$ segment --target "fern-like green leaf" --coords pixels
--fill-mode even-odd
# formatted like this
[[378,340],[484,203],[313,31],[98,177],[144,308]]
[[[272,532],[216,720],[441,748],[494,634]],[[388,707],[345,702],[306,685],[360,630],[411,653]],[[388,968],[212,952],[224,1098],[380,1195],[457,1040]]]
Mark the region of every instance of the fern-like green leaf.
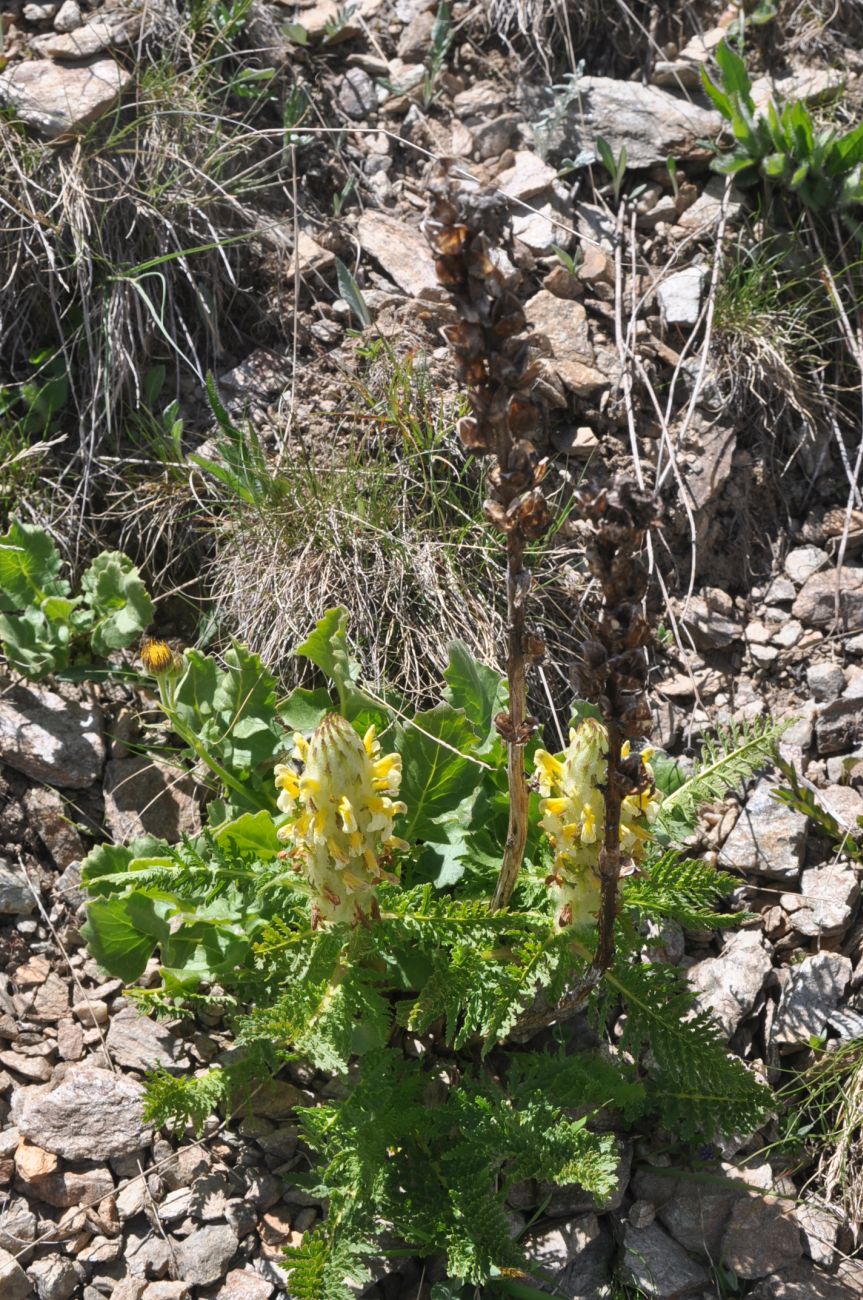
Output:
[[775,761],[777,741],[790,722],[786,721],[777,723],[768,718],[732,724],[703,739],[701,756],[693,775],[663,800],[655,826],[656,833],[666,835],[679,834],[681,827],[693,827],[699,809],[703,804],[722,799],[731,790],[737,788]]
[[640,915],[658,920],[672,919],[689,929],[709,929],[738,924],[746,917],[740,913],[720,913],[715,910],[717,901],[731,893],[739,883],[734,877],[698,860],[685,859],[669,851],[647,868],[644,875],[629,878],[624,882],[622,891],[624,906],[634,908]]
[[369,1275],[362,1258],[371,1252],[371,1244],[365,1241],[331,1236],[326,1226],[306,1234],[301,1245],[287,1248],[284,1253],[285,1265],[289,1275],[290,1294],[297,1300],[355,1300],[355,1293],[347,1282],[361,1283],[368,1280]]
[[765,1119],[773,1096],[736,1056],[730,1055],[710,1015],[693,1011],[693,996],[676,969],[658,963],[630,966],[621,962],[606,974],[606,984],[623,998],[626,1014],[619,1049],[638,1059],[643,1048],[649,1046],[653,1064],[648,1080],[649,1099],[666,1127],[686,1139],[712,1139],[716,1133],[754,1130]]

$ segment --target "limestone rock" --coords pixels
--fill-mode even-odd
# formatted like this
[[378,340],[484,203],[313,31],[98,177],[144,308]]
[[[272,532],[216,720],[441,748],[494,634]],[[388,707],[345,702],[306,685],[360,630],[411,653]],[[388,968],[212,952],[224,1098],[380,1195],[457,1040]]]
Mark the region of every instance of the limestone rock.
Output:
[[674,1191],[657,1209],[657,1216],[663,1226],[680,1246],[689,1252],[708,1260],[718,1259],[724,1230],[732,1208],[740,1194],[738,1190],[682,1178],[674,1181]]
[[32,787],[24,793],[22,802],[31,824],[50,853],[56,866],[62,871],[75,861],[79,861],[86,855],[86,847],[63,800],[57,791],[49,787]]
[[67,60],[85,60],[102,53],[109,48],[127,44],[137,37],[141,26],[140,16],[110,12],[103,14],[98,14],[85,24],[67,32],[56,32],[32,38],[31,45],[39,54],[53,58]]
[[845,678],[842,668],[836,663],[820,662],[809,666],[806,673],[806,680],[813,699],[820,703],[827,703],[831,702],[841,695],[845,687]]
[[843,1277],[841,1269],[838,1275],[829,1276],[806,1259],[765,1278],[749,1293],[748,1300],[859,1300],[861,1294],[860,1277]]
[[720,955],[698,962],[686,971],[687,979],[695,991],[698,1006],[716,1016],[726,1037],[731,1037],[743,1018],[752,1012],[766,979],[772,968],[771,955],[763,940],[759,931],[745,930],[735,934],[729,939]]
[[69,1071],[60,1085],[52,1091],[25,1100],[18,1117],[18,1126],[22,1135],[40,1147],[70,1160],[102,1160],[136,1153],[148,1144],[153,1134],[143,1124],[143,1087],[138,1083],[105,1070],[84,1065]]
[[105,824],[115,842],[127,842],[148,834],[175,843],[185,834],[193,836],[199,833],[201,825],[195,782],[190,776],[180,775],[174,767],[143,758],[111,759],[106,765],[104,778]]
[[768,1196],[750,1196],[739,1199],[733,1209],[722,1240],[721,1259],[738,1277],[750,1280],[760,1278],[795,1263],[802,1256],[802,1243],[800,1230],[789,1209],[784,1203]]
[[226,1225],[213,1225],[201,1228],[191,1234],[178,1244],[175,1249],[179,1270],[188,1285],[208,1286],[218,1282],[225,1273],[238,1248],[239,1243],[236,1233]]
[[835,1247],[841,1224],[841,1218],[835,1209],[813,1199],[803,1201],[795,1205],[792,1212],[795,1220],[802,1231],[805,1253],[816,1263],[827,1269],[833,1267],[836,1252]]
[[133,79],[131,73],[120,67],[112,58],[101,58],[83,65],[71,65],[47,59],[16,62],[0,75],[0,102],[6,103],[20,120],[50,139],[81,129],[97,120],[110,110]]
[[[677,229],[687,234],[704,230],[715,225],[719,221],[725,190],[725,178],[715,175],[709,179],[694,203],[683,212],[678,219]],[[728,201],[727,218],[729,222],[733,222],[741,210],[743,197],[740,191],[732,188]]]
[[0,915],[30,915],[37,904],[23,872],[6,859],[0,857]]
[[691,266],[676,272],[663,279],[657,288],[657,298],[665,325],[685,326],[690,327],[695,325],[700,314],[703,287],[707,272],[705,267]]
[[816,718],[815,727],[815,736],[819,755],[828,755],[845,752],[855,747],[863,738],[863,701],[853,696],[837,699],[821,708]]
[[540,335],[547,343],[556,362],[577,362],[587,366],[593,366],[594,354],[589,336],[586,310],[580,302],[558,298],[547,290],[542,290],[526,303],[525,312],[529,324],[533,326],[531,340],[538,340]]
[[823,1035],[830,1013],[836,1009],[851,977],[851,961],[842,954],[823,951],[807,957],[799,963],[790,967],[790,976],[780,999],[773,1026],[772,1041],[782,1050],[792,1050],[807,1045],[811,1037]]
[[602,136],[616,157],[625,145],[630,168],[645,168],[663,162],[671,153],[680,161],[706,157],[705,147],[700,141],[717,135],[723,123],[717,112],[676,97],[654,86],[604,77],[584,76],[578,80],[578,99],[568,109],[565,117],[551,134],[550,143],[555,152],[574,158],[580,156],[587,161],[596,159],[595,140]]
[[407,294],[414,297],[432,289],[437,291],[438,283],[432,255],[424,236],[416,227],[408,225],[388,213],[380,211],[367,211],[360,216],[357,226],[357,234],[362,248],[381,265],[386,274]]
[[801,814],[775,801],[771,796],[773,785],[769,779],[762,778],[749,798],[720,853],[719,865],[746,873],[756,873],[779,881],[794,882],[798,879],[807,832],[807,819]]
[[641,1289],[643,1295],[661,1300],[673,1300],[688,1295],[698,1287],[707,1285],[709,1276],[705,1268],[693,1261],[683,1249],[655,1222],[639,1230],[628,1223],[624,1227],[624,1258],[621,1269],[622,1278]]
[[829,562],[829,557],[825,551],[812,545],[793,548],[784,559],[784,570],[787,575],[797,586],[801,586],[814,574],[826,568]]
[[213,1300],[269,1300],[273,1293],[273,1285],[259,1273],[248,1268],[230,1270],[225,1277],[222,1286],[214,1293]]
[[54,28],[57,33],[68,33],[74,31],[82,25],[82,19],[81,10],[77,0],[64,0],[54,18]]
[[144,1072],[159,1068],[178,1070],[187,1068],[189,1063],[184,1053],[184,1045],[165,1025],[140,1014],[132,1007],[125,1008],[111,1019],[106,1040],[112,1058],[120,1067]]
[[845,631],[860,631],[863,627],[863,568],[845,565],[839,574],[833,569],[814,573],[806,579],[792,607],[793,616],[805,624],[812,626],[820,626],[832,623],[835,617],[837,589],[839,594],[839,611],[840,623]]
[[51,1255],[33,1262],[27,1269],[28,1276],[35,1283],[38,1300],[71,1300],[79,1284],[79,1276],[71,1260],[59,1255]]
[[851,922],[860,893],[860,889],[853,866],[847,863],[830,862],[802,873],[800,894],[782,894],[780,904],[788,914],[792,926],[799,934],[813,938],[824,938],[842,934]]
[[[34,779],[67,788],[82,789],[94,783],[100,777],[105,757],[101,715],[95,705],[64,699],[46,687],[31,684],[10,686],[0,694],[0,751],[6,764]],[[0,99],[4,77],[0,76]],[[32,66],[26,63],[15,66],[21,68]]]
[[0,1249],[0,1294],[4,1300],[24,1300],[33,1295],[33,1287],[30,1280],[14,1256],[6,1250]]
[[523,150],[516,153],[514,163],[496,178],[496,186],[506,197],[524,201],[532,199],[550,187],[557,174],[555,169],[545,162],[535,152]]

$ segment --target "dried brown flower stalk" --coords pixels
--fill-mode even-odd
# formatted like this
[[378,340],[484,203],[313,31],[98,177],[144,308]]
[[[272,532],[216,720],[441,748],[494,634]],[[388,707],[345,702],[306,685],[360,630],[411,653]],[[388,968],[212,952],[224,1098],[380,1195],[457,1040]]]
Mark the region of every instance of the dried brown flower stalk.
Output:
[[577,492],[575,502],[586,532],[586,556],[591,573],[602,590],[602,608],[591,635],[583,643],[575,680],[581,696],[599,706],[608,735],[604,844],[600,859],[600,901],[595,969],[606,970],[614,957],[614,925],[619,877],[629,864],[623,862],[620,847],[620,817],[622,801],[629,795],[643,792],[644,770],[638,753],[622,758],[622,743],[643,738],[650,729],[651,717],[645,694],[648,668],[646,648],[652,640],[652,630],[644,614],[644,600],[649,576],[644,555],[645,536],[658,515],[655,495],[622,476],[609,488]]
[[458,432],[466,451],[496,458],[489,475],[489,498],[484,504],[486,516],[505,537],[507,561],[507,672],[509,684],[509,711],[495,720],[508,748],[509,824],[502,865],[491,906],[494,911],[508,905],[521,866],[527,834],[528,794],[524,769],[524,747],[537,725],[526,713],[526,672],[529,661],[541,658],[544,646],[526,630],[525,607],[531,576],[524,564],[525,545],[545,533],[552,519],[540,484],[546,468],[529,436],[540,426],[540,411],[529,394],[536,376],[524,335],[526,320],[521,303],[492,257],[492,249],[505,245],[509,222],[507,200],[460,187],[444,163],[431,180],[430,212],[424,228],[435,256],[438,277],[457,309],[458,322],[442,331],[456,358],[458,379],[465,385],[472,413],[460,421]]

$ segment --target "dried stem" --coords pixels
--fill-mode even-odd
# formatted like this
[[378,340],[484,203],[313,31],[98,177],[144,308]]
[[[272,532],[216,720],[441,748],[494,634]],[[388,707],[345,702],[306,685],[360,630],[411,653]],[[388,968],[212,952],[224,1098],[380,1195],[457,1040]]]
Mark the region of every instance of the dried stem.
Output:
[[440,281],[449,292],[458,313],[458,323],[442,331],[455,355],[459,380],[464,381],[473,414],[459,423],[459,435],[467,451],[494,457],[496,462],[489,474],[489,497],[484,506],[486,517],[505,536],[507,565],[507,672],[509,684],[509,713],[500,713],[494,721],[508,748],[509,824],[501,869],[491,903],[492,911],[508,906],[523,858],[527,834],[528,794],[524,769],[524,748],[537,726],[526,710],[526,673],[529,662],[540,660],[545,647],[527,631],[525,606],[531,577],[524,565],[525,543],[544,534],[550,522],[550,512],[539,485],[546,469],[529,437],[540,427],[540,411],[529,395],[536,374],[523,335],[526,323],[523,307],[491,255],[504,241],[509,221],[506,200],[461,188],[444,164],[432,178],[430,211],[426,226]]
[[508,766],[509,816],[507,836],[501,868],[491,902],[491,910],[496,911],[506,907],[512,895],[524,855],[528,826],[528,808],[529,800],[524,767],[524,745],[518,738],[523,734],[526,720],[525,606],[529,577],[523,566],[524,542],[518,531],[507,537],[507,670],[512,734],[508,741]]

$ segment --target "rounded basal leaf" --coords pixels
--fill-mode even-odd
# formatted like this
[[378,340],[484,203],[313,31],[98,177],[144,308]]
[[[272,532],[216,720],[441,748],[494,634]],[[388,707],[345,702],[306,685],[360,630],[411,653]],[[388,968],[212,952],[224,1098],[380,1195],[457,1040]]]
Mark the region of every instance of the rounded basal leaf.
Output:
[[91,637],[92,647],[95,653],[104,655],[127,646],[137,639],[152,620],[154,607],[136,568],[130,558],[119,552],[105,552],[96,558],[83,576],[81,586],[84,599],[93,611],[95,616]]
[[61,557],[48,533],[44,529],[14,521],[5,535],[0,535],[0,588],[12,603],[12,607],[22,608],[41,604],[48,596],[68,596],[70,588],[68,583],[59,576],[62,564]]

